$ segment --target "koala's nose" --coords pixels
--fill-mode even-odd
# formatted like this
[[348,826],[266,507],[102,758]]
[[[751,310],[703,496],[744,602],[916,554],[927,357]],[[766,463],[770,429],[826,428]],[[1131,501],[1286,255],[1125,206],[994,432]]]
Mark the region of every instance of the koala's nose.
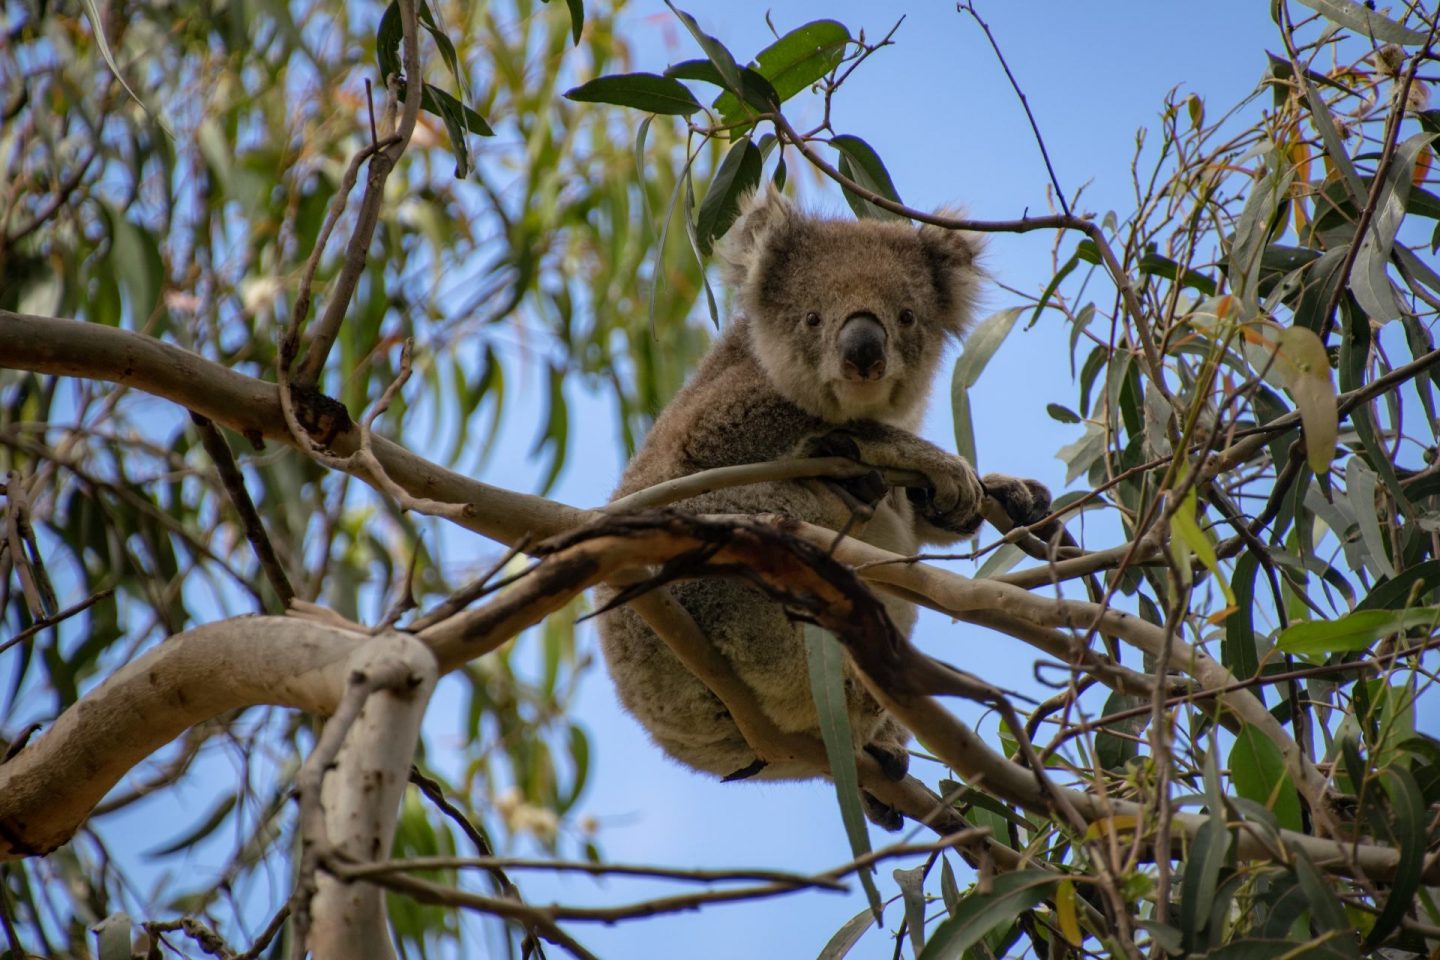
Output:
[[847,318],[840,331],[839,338],[843,374],[847,380],[867,381],[878,380],[885,374],[887,333],[884,327],[874,315],[866,312],[858,312]]

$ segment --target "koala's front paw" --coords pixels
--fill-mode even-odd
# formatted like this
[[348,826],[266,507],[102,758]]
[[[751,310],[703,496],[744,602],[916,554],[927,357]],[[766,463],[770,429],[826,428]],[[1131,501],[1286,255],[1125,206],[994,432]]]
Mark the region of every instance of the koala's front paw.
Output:
[[[862,459],[860,449],[854,438],[845,433],[833,432],[812,438],[803,442],[797,451],[797,457],[841,457],[858,461]],[[878,471],[870,470],[858,476],[844,479],[832,478],[829,482],[842,489],[857,501],[867,506],[875,506],[889,491],[890,487]]]
[[1047,487],[1037,481],[998,474],[986,474],[982,481],[986,495],[996,500],[1015,524],[1025,526],[1036,523],[1050,512],[1051,496]]
[[973,469],[961,458],[952,456],[939,463],[916,465],[925,474],[931,485],[929,489],[907,488],[907,495],[922,517],[935,527],[961,535],[968,536],[977,530],[982,519],[980,509],[985,491]]

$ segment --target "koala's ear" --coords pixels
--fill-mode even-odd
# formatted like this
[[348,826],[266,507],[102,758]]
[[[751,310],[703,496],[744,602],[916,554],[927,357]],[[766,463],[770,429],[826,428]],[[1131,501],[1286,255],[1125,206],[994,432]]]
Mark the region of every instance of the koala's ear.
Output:
[[734,290],[745,283],[753,266],[758,262],[770,241],[780,234],[800,216],[794,205],[771,184],[742,200],[739,214],[716,249],[722,264],[722,275],[726,284]]
[[[984,240],[982,235],[964,231],[947,229],[927,224],[919,228],[919,237],[930,267],[942,311],[951,321],[955,333],[962,333],[969,324],[980,284],[986,275],[978,262],[983,251]],[[949,216],[959,216],[956,211],[945,210],[939,213]]]

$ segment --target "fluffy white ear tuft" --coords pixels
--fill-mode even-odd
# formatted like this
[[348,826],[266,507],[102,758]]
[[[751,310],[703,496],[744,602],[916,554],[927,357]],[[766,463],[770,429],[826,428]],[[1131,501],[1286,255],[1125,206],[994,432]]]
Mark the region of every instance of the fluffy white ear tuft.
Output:
[[[970,324],[980,285],[986,275],[978,261],[984,249],[984,235],[926,224],[920,228],[919,234],[945,314],[950,318],[954,334],[963,333]],[[941,210],[940,215],[959,217],[964,213],[953,210]]]
[[770,240],[799,216],[793,204],[771,184],[742,200],[739,215],[716,248],[717,255],[721,262],[723,280],[733,291],[744,285],[761,258]]

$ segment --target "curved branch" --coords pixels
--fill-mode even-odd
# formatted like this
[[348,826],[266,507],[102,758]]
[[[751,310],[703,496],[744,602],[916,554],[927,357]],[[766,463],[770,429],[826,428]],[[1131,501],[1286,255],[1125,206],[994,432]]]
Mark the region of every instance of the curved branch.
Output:
[[358,637],[339,628],[289,618],[255,617],[218,621],[175,636],[125,666],[59,716],[52,727],[0,767],[0,860],[42,855],[65,843],[105,793],[139,762],[191,726],[238,707],[265,704],[288,706],[322,714],[334,710],[343,678],[343,662],[355,645]]
[[[835,557],[857,567],[861,577],[883,587],[898,586],[910,597],[923,596],[941,611],[963,619],[976,610],[992,616],[995,612],[1044,628],[1065,628],[1088,632],[1095,629],[1120,638],[1157,658],[1168,647],[1169,663],[1193,676],[1209,692],[1230,688],[1231,692],[1216,695],[1220,703],[1246,724],[1257,728],[1279,747],[1293,780],[1315,807],[1322,808],[1325,779],[1276,719],[1250,691],[1234,689],[1238,682],[1228,669],[1201,650],[1134,615],[1090,602],[1041,596],[997,580],[973,580],[920,563],[902,563],[903,558],[854,539],[844,541],[835,549]],[[797,524],[794,531],[816,546],[832,543],[834,534],[809,524]],[[1113,672],[1095,672],[1103,682]],[[1103,664],[1096,654],[1089,653],[1097,667]],[[1085,656],[1079,650],[1071,656]]]
[[[276,385],[234,371],[181,348],[144,335],[96,324],[0,311],[0,364],[8,368],[124,384],[175,402],[241,434],[256,445],[267,439],[295,445],[283,415]],[[467,505],[458,524],[509,545],[529,536],[540,540],[593,519],[593,512],[478,482],[431,462],[382,437],[373,436],[372,449],[387,474],[415,498]],[[343,457],[359,448],[359,429],[347,421],[328,438],[330,448]],[[357,469],[355,475],[374,486],[376,482]]]

